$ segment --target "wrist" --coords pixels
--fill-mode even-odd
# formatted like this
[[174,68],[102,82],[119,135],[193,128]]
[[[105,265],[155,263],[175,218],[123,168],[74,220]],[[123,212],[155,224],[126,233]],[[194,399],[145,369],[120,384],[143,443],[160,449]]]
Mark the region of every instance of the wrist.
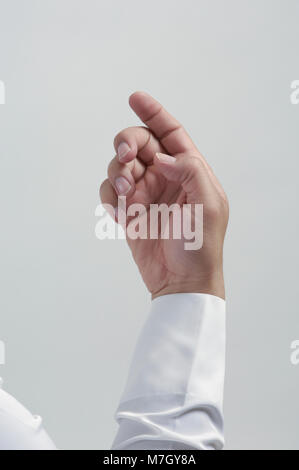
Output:
[[197,293],[208,294],[216,296],[225,300],[225,289],[223,273],[217,273],[212,276],[209,276],[203,279],[193,279],[181,281],[175,281],[162,288],[158,291],[152,294],[152,300],[161,296],[172,294],[181,293]]

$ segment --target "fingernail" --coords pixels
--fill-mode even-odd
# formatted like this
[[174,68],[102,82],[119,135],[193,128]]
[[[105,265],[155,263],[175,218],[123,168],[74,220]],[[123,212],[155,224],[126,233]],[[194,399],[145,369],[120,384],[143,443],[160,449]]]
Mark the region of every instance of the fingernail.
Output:
[[131,150],[129,146],[126,142],[123,142],[119,144],[117,151],[118,156],[119,160],[122,160],[129,152]]
[[160,153],[156,153],[157,158],[163,163],[167,163],[171,164],[175,163],[176,159],[175,157],[166,154]]
[[131,185],[126,178],[125,178],[121,176],[115,179],[115,186],[117,191],[119,195],[124,195],[128,193],[131,188]]

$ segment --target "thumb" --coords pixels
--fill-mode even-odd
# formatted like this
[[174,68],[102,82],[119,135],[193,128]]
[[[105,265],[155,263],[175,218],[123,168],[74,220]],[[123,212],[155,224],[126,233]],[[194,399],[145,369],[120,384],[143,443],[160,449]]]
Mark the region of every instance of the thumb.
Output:
[[187,194],[189,202],[200,202],[204,199],[207,199],[212,189],[210,179],[205,166],[199,156],[181,156],[177,158],[172,156],[160,153],[156,153],[154,160],[154,165],[165,178],[169,181],[179,183]]

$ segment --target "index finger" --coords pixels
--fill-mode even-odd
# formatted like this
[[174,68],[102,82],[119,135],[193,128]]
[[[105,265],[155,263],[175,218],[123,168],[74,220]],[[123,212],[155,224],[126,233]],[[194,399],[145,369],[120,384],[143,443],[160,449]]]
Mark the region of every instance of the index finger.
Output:
[[147,93],[138,91],[132,94],[129,99],[129,103],[134,112],[138,115],[140,119],[144,122],[160,141],[163,146],[169,153],[174,154],[182,153],[197,150],[191,138],[183,127],[171,114],[166,111],[160,103]]

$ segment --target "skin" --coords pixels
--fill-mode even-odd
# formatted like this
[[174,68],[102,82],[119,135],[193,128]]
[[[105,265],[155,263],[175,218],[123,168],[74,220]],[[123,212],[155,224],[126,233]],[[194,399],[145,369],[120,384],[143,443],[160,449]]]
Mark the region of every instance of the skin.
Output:
[[153,298],[174,293],[205,293],[225,298],[223,270],[223,247],[229,214],[229,207],[226,195],[214,173],[181,124],[164,109],[154,98],[143,92],[135,92],[129,99],[129,105],[146,126],[123,129],[114,139],[116,155],[110,163],[108,169],[108,178],[101,184],[100,193],[102,203],[117,207],[117,195],[125,195],[127,199],[127,208],[135,202],[147,206],[154,203],[179,204],[203,204],[204,210],[203,228],[204,226],[203,245],[201,249],[189,251],[184,249],[184,240],[144,239],[133,240],[126,237],[132,253],[144,281]]

